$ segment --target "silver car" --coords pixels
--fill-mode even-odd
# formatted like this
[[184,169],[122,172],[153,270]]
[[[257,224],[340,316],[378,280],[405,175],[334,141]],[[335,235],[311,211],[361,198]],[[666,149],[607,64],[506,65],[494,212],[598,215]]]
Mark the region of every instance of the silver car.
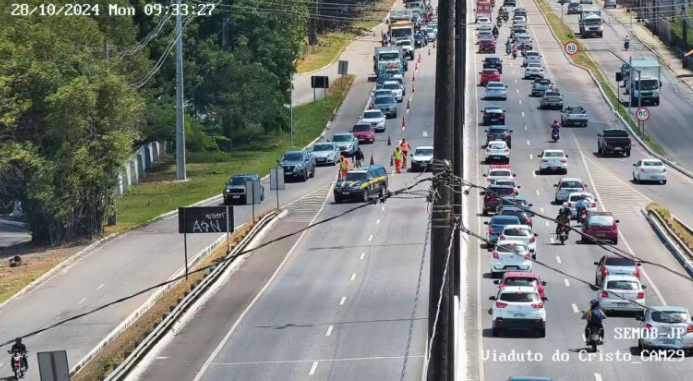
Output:
[[336,165],[339,161],[340,151],[338,146],[333,142],[318,142],[313,146],[312,153],[315,158],[317,165]]
[[667,349],[684,350],[690,353],[693,349],[693,322],[687,307],[671,306],[660,306],[648,308],[643,316],[636,317],[640,322],[640,326],[642,337],[638,343],[641,350],[658,349]]
[[597,212],[597,203],[598,199],[594,198],[593,194],[586,192],[576,192],[574,193],[570,193],[567,199],[563,204],[563,207],[570,209],[572,218],[577,218],[577,212],[576,207],[577,203],[582,195],[585,195],[586,200],[588,201],[588,205],[586,208],[587,213],[593,212]]
[[352,156],[357,149],[359,145],[358,140],[352,133],[348,132],[344,133],[337,133],[333,135],[333,141],[338,147],[341,153],[347,156]]
[[646,286],[642,285],[639,279],[633,276],[621,275],[608,275],[603,282],[602,289],[598,294],[598,300],[601,308],[605,311],[636,312],[642,312],[646,303],[644,291]]
[[376,132],[384,132],[386,129],[386,118],[384,114],[381,110],[377,109],[370,110],[366,110],[361,117],[360,121],[364,123],[369,123],[375,128]]
[[563,202],[567,200],[570,193],[580,192],[584,191],[587,186],[581,179],[577,178],[572,178],[564,177],[556,184],[553,185],[556,189],[555,194],[555,202],[558,203]]
[[501,82],[491,81],[487,83],[485,90],[484,97],[485,100],[507,100],[507,85]]

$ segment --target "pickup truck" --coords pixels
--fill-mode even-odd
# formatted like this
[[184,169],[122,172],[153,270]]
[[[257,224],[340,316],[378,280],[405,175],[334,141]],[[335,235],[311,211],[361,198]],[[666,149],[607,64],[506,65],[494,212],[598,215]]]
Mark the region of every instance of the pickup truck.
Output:
[[570,106],[562,110],[561,119],[561,126],[578,126],[587,127],[588,123],[588,119],[587,112],[582,106]]
[[622,154],[626,157],[630,157],[631,147],[631,140],[627,131],[614,128],[603,129],[602,133],[598,134],[598,155],[618,154]]

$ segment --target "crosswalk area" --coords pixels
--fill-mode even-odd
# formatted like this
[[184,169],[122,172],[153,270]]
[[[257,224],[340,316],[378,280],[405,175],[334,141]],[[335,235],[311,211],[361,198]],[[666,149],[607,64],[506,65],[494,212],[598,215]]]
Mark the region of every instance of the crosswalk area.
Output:
[[590,175],[599,194],[598,198],[604,209],[612,213],[618,219],[622,221],[641,219],[640,209],[646,205],[651,200],[616,176],[609,171],[605,166],[590,158],[586,154],[585,158],[586,168]]
[[320,210],[331,187],[331,184],[328,184],[284,206],[284,209],[288,211],[288,215],[284,219],[288,221],[301,222],[310,222]]

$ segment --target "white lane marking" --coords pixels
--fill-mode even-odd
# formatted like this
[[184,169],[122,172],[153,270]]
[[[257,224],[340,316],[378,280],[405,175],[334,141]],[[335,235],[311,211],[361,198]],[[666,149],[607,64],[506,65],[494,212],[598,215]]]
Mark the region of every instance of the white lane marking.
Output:
[[568,278],[564,279],[564,283],[566,287],[570,287],[570,283],[568,279],[566,279]]
[[585,342],[587,341],[584,335],[584,334],[585,333],[581,334],[581,337],[584,343]]
[[[525,117],[525,113],[523,112],[521,112],[522,117]],[[525,124],[525,131],[527,129]]]
[[5,364],[0,363],[0,368]]
[[533,156],[534,155],[530,154],[529,155],[530,160],[533,160]]
[[574,313],[579,313],[579,310],[577,305],[573,303],[572,305],[571,303],[571,306],[573,310]]
[[543,214],[545,210],[544,209],[543,207],[540,207],[540,212]]
[[[408,107],[406,110],[406,114],[409,114],[410,110]],[[404,126],[402,128],[404,131]]]
[[[403,131],[406,130],[406,125],[402,126],[401,130]],[[408,110],[407,111],[408,113]]]
[[517,83],[518,83],[517,79],[515,79],[514,82]]
[[536,190],[536,195],[539,196],[540,194],[539,190],[537,188]]
[[381,211],[385,211],[385,206],[382,206]]
[[96,292],[97,291],[103,287],[104,287],[105,284],[102,284],[96,288]]
[[380,223],[380,219],[377,219],[376,224],[379,224]]
[[536,172],[533,171],[532,174],[532,175],[535,179],[537,177]]
[[362,261],[364,259],[365,255],[365,253],[361,253],[360,258]]
[[595,381],[603,381],[603,380],[602,376],[598,373],[594,373],[594,375]]
[[309,375],[312,376],[315,374],[318,365],[318,361],[314,361],[312,365],[309,372]]
[[519,104],[522,104],[522,100],[519,100]]
[[85,300],[86,302],[86,298],[81,299],[78,303],[78,305],[81,305]]
[[330,336],[334,328],[334,326],[330,325],[328,328],[326,333],[325,336]]
[[549,221],[546,221],[545,224],[548,228],[550,226]]
[[370,236],[369,234],[368,240],[369,242],[372,241],[373,237],[372,233]]
[[524,130],[528,130],[527,125],[524,125]]
[[550,237],[550,243],[553,245],[555,242],[553,237]]
[[340,304],[340,306],[345,304],[346,298],[346,296],[343,296],[340,300],[339,306]]
[[356,276],[355,272],[353,275],[352,273],[350,280],[353,281],[355,280]]
[[519,95],[519,89],[516,89],[516,91]]
[[527,145],[529,146],[531,143],[529,139],[527,139]]
[[428,137],[428,135],[427,131],[423,131],[422,135],[424,136],[422,137]]
[[169,356],[157,356],[156,359],[159,360],[164,360],[170,358]]
[[556,259],[557,263],[561,264],[562,262],[560,256],[556,256]]

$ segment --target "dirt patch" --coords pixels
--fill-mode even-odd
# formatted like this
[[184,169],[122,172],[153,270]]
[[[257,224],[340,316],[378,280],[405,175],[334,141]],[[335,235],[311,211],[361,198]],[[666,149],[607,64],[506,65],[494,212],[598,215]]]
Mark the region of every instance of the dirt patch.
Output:
[[[88,245],[88,243],[82,243],[75,245],[51,247],[41,246],[37,246],[31,243],[23,243],[0,250],[0,303],[5,301],[29,284],[50,270]],[[9,267],[9,258],[15,255],[20,255],[22,262],[21,266]]]
[[[187,295],[189,291],[212,271],[206,270],[189,276],[187,281],[183,280],[164,293],[154,305],[134,323],[105,347],[95,359],[86,364],[71,380],[76,381],[88,381],[101,380],[115,369],[156,327],[175,306]],[[252,223],[237,231],[231,237],[231,245],[232,249],[246,236],[260,219],[269,212],[265,212],[257,217]],[[195,269],[203,268],[226,256],[226,245],[221,245],[218,249],[201,262]]]

